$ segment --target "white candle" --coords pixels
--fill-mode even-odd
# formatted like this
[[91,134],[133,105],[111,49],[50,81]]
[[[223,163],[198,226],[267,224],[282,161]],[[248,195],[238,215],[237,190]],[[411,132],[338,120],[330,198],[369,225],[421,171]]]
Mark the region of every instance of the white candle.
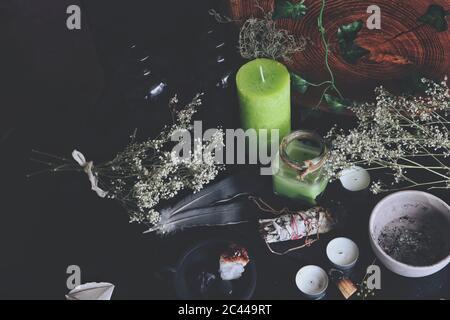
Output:
[[340,180],[343,187],[348,190],[354,192],[363,190],[368,188],[371,182],[370,174],[363,167],[354,166],[353,167],[345,169],[340,173]]
[[296,276],[296,284],[299,290],[307,297],[311,299],[318,299],[322,298],[325,294],[328,287],[329,282],[327,273],[321,268],[313,265],[309,265],[304,267],[299,270]]
[[333,263],[333,265],[340,269],[349,269],[353,267],[356,263],[359,257],[359,250],[357,245],[351,240],[347,238],[335,238],[334,240],[330,241],[327,247],[326,251],[328,259]]

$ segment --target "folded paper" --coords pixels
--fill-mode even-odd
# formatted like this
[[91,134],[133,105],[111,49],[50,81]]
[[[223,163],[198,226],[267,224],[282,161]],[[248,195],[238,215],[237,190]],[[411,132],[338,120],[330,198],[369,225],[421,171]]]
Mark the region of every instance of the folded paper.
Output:
[[66,296],[66,300],[111,300],[111,299],[115,286],[109,283],[97,283],[89,283],[78,286],[74,289],[69,292]]

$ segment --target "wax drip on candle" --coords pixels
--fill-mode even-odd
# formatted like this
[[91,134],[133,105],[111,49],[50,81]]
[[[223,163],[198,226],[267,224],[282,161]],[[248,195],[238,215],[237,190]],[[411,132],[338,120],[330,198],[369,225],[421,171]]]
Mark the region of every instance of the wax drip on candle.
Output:
[[265,79],[263,69],[263,68],[260,64],[259,69],[260,67],[260,72],[261,78],[263,82],[264,83],[265,83]]

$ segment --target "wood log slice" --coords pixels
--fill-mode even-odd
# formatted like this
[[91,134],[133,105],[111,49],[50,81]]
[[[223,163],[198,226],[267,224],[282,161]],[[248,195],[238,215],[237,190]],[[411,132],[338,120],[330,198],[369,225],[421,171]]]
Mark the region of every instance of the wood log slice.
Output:
[[[446,11],[450,10],[450,0],[379,0],[375,2],[371,0],[327,0],[324,15],[324,26],[327,31],[331,50],[329,62],[336,77],[337,86],[347,98],[359,101],[367,101],[374,97],[373,91],[375,87],[382,85],[393,91],[399,90],[406,79],[414,73],[429,78],[440,80],[450,72],[450,31],[439,32],[429,25],[419,22],[419,18],[424,15],[431,4],[441,5]],[[317,19],[320,12],[322,1],[316,0],[305,0],[308,10],[307,14],[299,21],[288,19],[278,20],[277,25],[298,36],[302,36],[311,39],[306,50],[295,55],[291,63],[285,62],[294,71],[309,81],[317,83],[328,80],[329,76],[324,64],[325,50],[319,33]],[[369,55],[361,59],[355,64],[349,64],[341,57],[338,46],[337,31],[339,27],[359,20],[364,21],[364,26],[354,43],[370,51]],[[243,21],[252,16],[261,16],[261,10],[256,7],[254,0],[226,0],[230,16],[236,20]],[[381,8],[381,30],[369,30],[365,23],[371,14],[367,12],[368,7],[375,4]],[[300,97],[301,105],[313,106],[317,103],[321,90],[310,90],[307,94]],[[260,0],[259,4],[268,12],[274,9],[274,0]]]

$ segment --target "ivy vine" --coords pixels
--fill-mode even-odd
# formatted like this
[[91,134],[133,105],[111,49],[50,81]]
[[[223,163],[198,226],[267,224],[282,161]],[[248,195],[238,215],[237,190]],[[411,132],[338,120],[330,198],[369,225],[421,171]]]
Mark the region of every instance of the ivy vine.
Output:
[[419,21],[425,24],[432,26],[435,30],[439,32],[443,32],[448,30],[448,23],[446,19],[446,17],[450,16],[450,11],[445,11],[445,10],[442,6],[436,5],[430,5],[427,11],[424,15],[419,18]]
[[[328,80],[321,83],[313,83],[308,81],[297,74],[292,72],[291,74],[292,78],[293,87],[302,94],[306,92],[310,86],[317,87],[321,87],[326,86],[322,93],[320,99],[315,108],[318,108],[324,100],[330,108],[340,111],[350,104],[344,97],[337,87],[334,73],[329,62],[330,52],[330,46],[327,40],[327,32],[324,26],[323,22],[326,5],[326,0],[322,0],[320,13],[317,20],[320,36],[325,49],[324,63],[330,78]],[[299,20],[306,14],[307,8],[302,1],[296,4],[284,0],[282,1],[277,1],[273,17],[274,19],[285,18],[290,18],[295,20]],[[304,13],[303,15],[293,13],[300,11]],[[286,10],[286,8],[291,8],[290,10]]]
[[[321,0],[321,7],[317,22],[321,40],[325,50],[324,63],[330,79],[320,83],[313,83],[303,78],[297,74],[291,71],[291,76],[293,88],[302,94],[306,93],[309,87],[325,87],[315,108],[316,109],[325,101],[328,107],[336,111],[340,111],[351,105],[351,101],[345,99],[343,95],[337,87],[335,75],[330,65],[329,59],[331,54],[330,45],[327,39],[327,31],[324,26],[323,22],[325,9],[327,5],[327,0]],[[339,27],[337,34],[337,38],[339,46],[339,52],[345,62],[352,64],[356,64],[359,60],[365,56],[370,55],[370,51],[357,45],[355,41],[364,24],[362,20],[358,20],[346,25]],[[280,0],[276,0],[275,7],[272,16],[272,20],[283,19],[292,19],[297,21],[303,18],[308,12],[308,7],[304,4],[305,0],[298,1]],[[426,13],[419,18],[420,26],[429,25],[439,32],[443,32],[448,30],[448,22],[446,20],[450,13],[440,6],[436,5],[430,5]],[[390,58],[396,58],[395,55]],[[411,32],[412,30],[406,31]]]

